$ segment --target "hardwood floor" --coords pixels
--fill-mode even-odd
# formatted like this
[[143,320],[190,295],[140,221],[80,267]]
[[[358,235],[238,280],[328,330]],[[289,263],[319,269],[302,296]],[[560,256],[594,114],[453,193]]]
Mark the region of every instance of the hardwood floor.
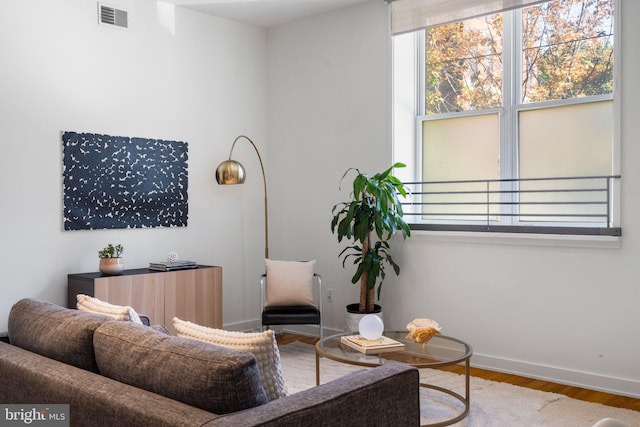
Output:
[[[575,399],[616,407],[640,411],[640,399],[606,393],[587,389],[560,384],[508,374],[491,371],[475,368],[471,368],[471,375],[475,377],[481,378],[492,381],[509,383],[514,385],[537,390],[562,394]],[[277,339],[279,346],[297,341],[309,344],[315,344],[317,338],[289,333],[286,332],[278,335]],[[454,366],[441,368],[445,370],[462,374],[464,370],[463,366]]]

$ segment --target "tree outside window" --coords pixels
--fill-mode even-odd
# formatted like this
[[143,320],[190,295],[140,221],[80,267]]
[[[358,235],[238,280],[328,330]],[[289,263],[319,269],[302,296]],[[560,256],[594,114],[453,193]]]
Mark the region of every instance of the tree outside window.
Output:
[[[516,14],[521,16],[519,48],[521,55],[521,103],[542,102],[552,100],[569,99],[613,93],[613,0],[587,0],[581,1],[561,0],[523,9]],[[502,13],[426,30],[426,65],[425,69],[426,91],[425,114],[431,114],[475,110],[499,107],[503,104],[503,62],[509,59],[503,57],[504,35]]]

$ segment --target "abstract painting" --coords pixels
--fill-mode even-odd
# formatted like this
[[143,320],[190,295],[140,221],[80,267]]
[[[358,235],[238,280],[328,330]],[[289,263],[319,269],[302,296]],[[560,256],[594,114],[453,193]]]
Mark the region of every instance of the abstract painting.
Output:
[[71,132],[63,132],[63,206],[64,230],[77,230],[187,226],[188,212],[188,175],[187,171],[188,147],[187,142]]

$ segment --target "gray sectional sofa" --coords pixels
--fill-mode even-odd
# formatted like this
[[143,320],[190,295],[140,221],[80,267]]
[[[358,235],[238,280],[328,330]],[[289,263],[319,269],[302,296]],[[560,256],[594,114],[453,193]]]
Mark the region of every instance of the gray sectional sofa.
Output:
[[387,365],[373,369],[359,371],[323,385],[268,402],[261,381],[255,357],[251,353],[236,351],[189,339],[172,336],[149,327],[112,319],[108,317],[69,309],[45,302],[25,299],[15,303],[10,312],[8,342],[0,342],[0,404],[70,404],[70,425],[78,426],[312,426],[419,426],[419,381],[417,369],[400,364]]

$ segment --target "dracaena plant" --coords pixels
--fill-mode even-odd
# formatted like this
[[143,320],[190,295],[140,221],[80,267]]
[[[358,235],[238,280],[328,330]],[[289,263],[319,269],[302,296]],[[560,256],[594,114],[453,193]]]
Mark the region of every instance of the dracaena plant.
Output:
[[343,259],[343,268],[349,260],[356,266],[356,271],[351,280],[354,284],[360,282],[360,292],[359,311],[363,313],[373,312],[376,286],[378,299],[385,276],[385,264],[390,265],[397,276],[400,272],[400,266],[392,259],[389,241],[397,232],[401,232],[404,238],[410,236],[410,228],[403,218],[403,211],[400,197],[406,197],[407,190],[399,179],[392,174],[393,169],[405,167],[404,163],[396,163],[383,172],[370,176],[355,168],[348,169],[344,174],[341,183],[350,172],[356,173],[352,187],[351,200],[336,204],[332,210],[331,232],[337,235],[339,243],[344,237],[353,243],[341,251],[338,257]]

